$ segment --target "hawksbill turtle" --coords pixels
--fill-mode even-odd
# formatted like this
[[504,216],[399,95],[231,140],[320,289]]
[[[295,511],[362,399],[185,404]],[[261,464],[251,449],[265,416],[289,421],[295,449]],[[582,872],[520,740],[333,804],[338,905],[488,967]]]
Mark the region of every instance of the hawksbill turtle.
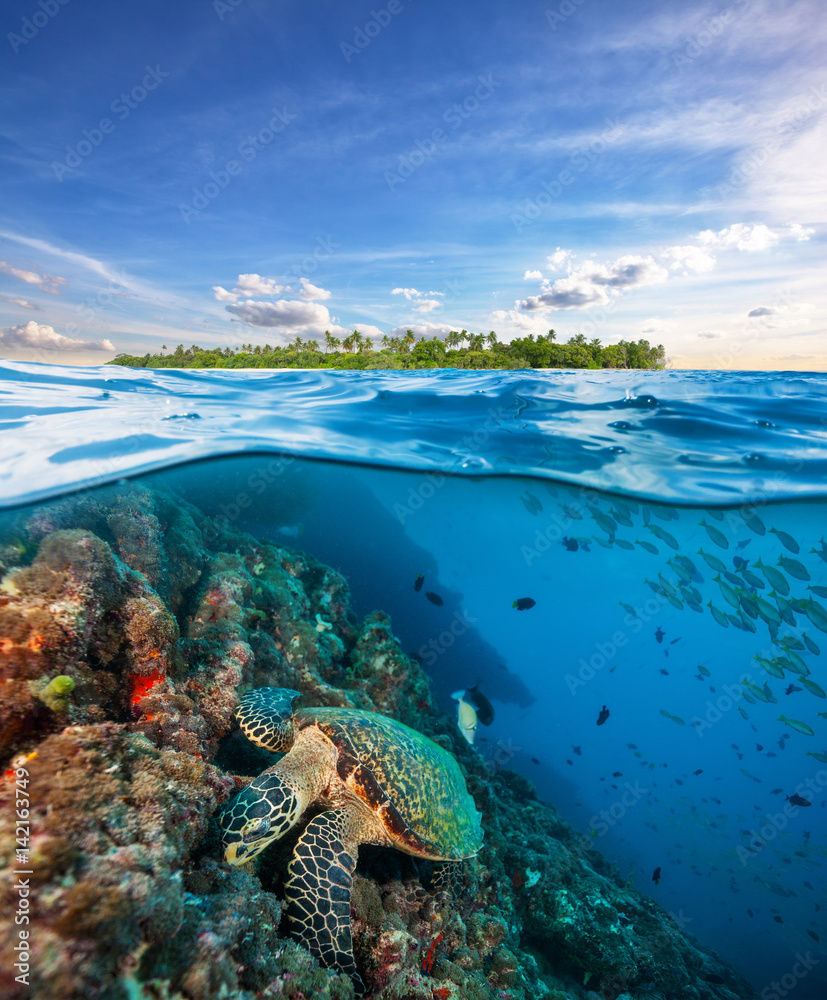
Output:
[[390,846],[416,857],[451,863],[475,856],[482,846],[481,820],[455,758],[426,736],[388,717],[363,710],[323,707],[292,710],[299,691],[264,687],[245,693],[235,713],[243,732],[256,746],[286,754],[276,765],[264,771],[225,808],[219,819],[226,862],[235,865],[246,863],[290,830],[310,805],[320,803],[326,809],[310,821],[298,841],[288,868],[286,896],[293,934],[326,966],[350,974],[359,992],[363,988],[353,957],[350,903],[352,881],[360,843]]

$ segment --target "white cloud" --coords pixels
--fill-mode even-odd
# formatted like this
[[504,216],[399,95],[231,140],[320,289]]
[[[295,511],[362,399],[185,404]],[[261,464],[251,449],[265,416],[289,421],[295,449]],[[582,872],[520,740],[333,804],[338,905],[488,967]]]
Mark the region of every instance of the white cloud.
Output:
[[779,233],[762,224],[757,224],[753,226],[741,223],[737,223],[732,226],[716,232],[709,230],[702,231],[697,237],[701,244],[707,246],[712,246],[716,245],[728,247],[735,246],[739,251],[753,252],[767,249],[777,243],[779,239]]
[[5,331],[0,331],[0,346],[12,348],[32,348],[61,351],[115,351],[115,347],[109,339],[97,341],[84,341],[70,338],[58,333],[50,325],[40,325],[31,319],[24,325],[13,327]]
[[60,286],[67,284],[67,280],[62,277],[45,274],[41,274],[12,266],[5,261],[0,260],[0,270],[28,284],[35,285],[42,291],[52,294],[60,294]]
[[271,327],[282,326],[293,332],[301,333],[306,330],[317,334],[330,328],[330,315],[326,307],[313,302],[286,300],[267,302],[248,300],[241,303],[236,303],[225,306],[228,311],[249,325],[261,327]]
[[524,275],[524,280],[541,280],[543,276],[540,270],[527,270]]
[[229,291],[221,286],[213,286],[214,296],[217,301],[224,301],[235,302],[242,298],[250,298],[255,295],[263,295],[268,296],[280,294],[285,291],[291,291],[290,286],[280,285],[273,279],[264,278],[257,274],[239,274],[235,288]]
[[22,308],[33,310],[38,310],[39,307],[29,302],[26,299],[9,297],[0,294],[0,301],[4,301]]
[[542,295],[529,297],[518,304],[519,308],[527,312],[551,309],[565,309],[580,308],[594,304],[605,304],[610,298],[632,288],[661,283],[667,279],[669,273],[656,262],[653,257],[628,254],[619,258],[610,265],[599,265],[591,261],[586,262],[568,276],[557,280]]
[[687,246],[673,246],[664,251],[664,257],[674,262],[671,266],[674,271],[683,268],[683,273],[693,272],[697,274],[701,274],[713,270],[716,264],[716,259],[705,247]]
[[766,307],[758,307],[748,312],[748,318],[754,318],[775,315],[776,310]]
[[556,270],[562,269],[564,266],[572,256],[572,251],[558,247],[555,252],[547,257],[547,261],[550,267]]
[[424,294],[413,288],[407,288],[397,287],[392,290],[391,294],[395,295],[402,294],[409,300],[419,297]]
[[330,298],[331,292],[314,285],[306,278],[303,277],[300,279],[302,288],[298,296],[304,301],[322,301]]
[[441,307],[442,303],[435,299],[421,299],[413,308],[413,312],[428,313]]

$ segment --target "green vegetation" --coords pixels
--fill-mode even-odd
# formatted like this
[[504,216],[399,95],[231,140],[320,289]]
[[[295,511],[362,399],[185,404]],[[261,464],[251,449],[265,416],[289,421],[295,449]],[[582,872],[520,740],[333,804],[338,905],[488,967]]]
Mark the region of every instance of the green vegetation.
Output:
[[501,345],[493,331],[486,335],[452,331],[443,340],[419,338],[409,329],[403,337],[383,336],[380,349],[356,330],[341,341],[326,331],[323,351],[315,340],[305,342],[299,337],[285,347],[245,344],[238,348],[204,348],[194,345],[188,349],[179,344],[174,353],[137,356],[119,354],[110,364],[132,367],[165,368],[267,368],[344,369],[348,370],[448,368],[469,369],[581,368],[662,369],[665,358],[664,346],[652,347],[646,340],[624,341],[603,347],[597,337],[589,341],[580,333],[565,344],[557,344],[554,330],[536,338],[532,335]]

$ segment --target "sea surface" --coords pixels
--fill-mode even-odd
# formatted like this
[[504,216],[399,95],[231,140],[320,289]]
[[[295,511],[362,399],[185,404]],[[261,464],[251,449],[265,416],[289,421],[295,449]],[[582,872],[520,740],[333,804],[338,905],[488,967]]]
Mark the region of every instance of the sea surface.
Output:
[[474,747],[493,767],[517,770],[639,888],[681,919],[689,932],[737,966],[762,997],[827,997],[827,376],[821,374],[730,372],[234,372],[157,371],[1,362],[0,367],[0,543],[9,541],[22,512],[59,498],[130,481],[174,493],[228,526],[309,553],[345,575],[357,615],[387,611],[404,649],[426,668],[441,709],[456,714],[455,692],[477,685],[494,706],[494,722],[478,729]]

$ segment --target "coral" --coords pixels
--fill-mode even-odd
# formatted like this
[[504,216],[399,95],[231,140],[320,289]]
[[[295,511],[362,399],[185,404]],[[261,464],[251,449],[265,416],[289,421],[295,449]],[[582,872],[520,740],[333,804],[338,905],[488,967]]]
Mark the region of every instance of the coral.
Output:
[[[477,859],[465,864],[456,897],[437,890],[431,864],[388,849],[362,848],[351,900],[355,955],[374,1000],[583,1000],[597,996],[721,997],[725,982],[729,997],[751,997],[749,986],[712,953],[688,939],[659,905],[616,879],[607,865],[515,772],[493,769],[462,739],[451,719],[434,710],[425,671],[402,652],[387,615],[378,610],[357,622],[344,578],[306,553],[266,542],[210,520],[186,502],[144,485],[123,485],[47,504],[7,522],[0,550],[0,756],[29,772],[31,986],[16,983],[8,967],[0,971],[3,997],[192,1000],[276,998],[352,1000],[354,989],[348,977],[320,968],[307,951],[289,939],[282,915],[284,868],[301,826],[245,869],[229,868],[221,859],[213,812],[274,759],[238,736],[233,716],[239,695],[253,685],[299,689],[306,704],[356,707],[383,712],[431,736],[456,756],[483,817],[485,844]],[[13,820],[16,770],[10,767],[0,782],[0,867],[8,887],[19,859]],[[10,949],[18,934],[4,904],[0,948]]]

